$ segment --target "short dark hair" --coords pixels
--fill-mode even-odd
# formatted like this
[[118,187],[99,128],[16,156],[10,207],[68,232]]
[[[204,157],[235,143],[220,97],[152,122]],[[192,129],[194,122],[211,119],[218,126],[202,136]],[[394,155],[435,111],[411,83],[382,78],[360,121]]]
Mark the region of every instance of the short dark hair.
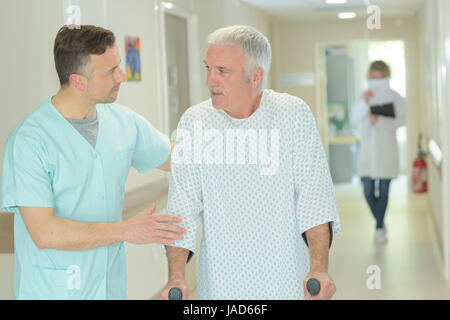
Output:
[[91,25],[83,25],[76,27],[64,25],[57,33],[54,44],[54,55],[55,65],[61,86],[69,85],[69,76],[74,73],[80,73],[82,69],[90,60],[90,54],[103,54],[107,48],[113,47],[115,43],[115,37],[112,31],[103,28]]

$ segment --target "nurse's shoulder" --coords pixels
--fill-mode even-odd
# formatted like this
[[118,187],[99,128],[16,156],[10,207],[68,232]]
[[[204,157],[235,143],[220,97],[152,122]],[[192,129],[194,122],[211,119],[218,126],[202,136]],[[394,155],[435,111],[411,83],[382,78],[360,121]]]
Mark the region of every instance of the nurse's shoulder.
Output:
[[114,102],[115,103],[101,104],[97,104],[97,107],[96,105],[97,110],[110,117],[119,118],[124,120],[133,121],[136,116],[140,115],[130,107]]
[[48,129],[51,125],[52,115],[48,99],[35,108],[32,112],[18,122],[8,136],[5,145],[5,152],[12,152],[18,148],[31,148],[36,149],[45,144],[51,134]]

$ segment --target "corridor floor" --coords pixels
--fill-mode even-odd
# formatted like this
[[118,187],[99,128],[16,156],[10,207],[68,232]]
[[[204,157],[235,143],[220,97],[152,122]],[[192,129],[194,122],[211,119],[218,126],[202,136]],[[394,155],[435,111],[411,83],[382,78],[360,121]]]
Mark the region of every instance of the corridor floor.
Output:
[[337,289],[334,299],[443,299],[450,299],[450,290],[443,276],[441,260],[432,218],[425,195],[407,195],[408,185],[406,177],[400,177],[392,182],[388,209],[385,220],[387,231],[388,243],[381,245],[376,245],[374,240],[375,228],[375,221],[364,199],[361,186],[355,183],[336,186],[336,194],[341,220],[342,232],[336,236],[330,252],[329,273],[336,283]]

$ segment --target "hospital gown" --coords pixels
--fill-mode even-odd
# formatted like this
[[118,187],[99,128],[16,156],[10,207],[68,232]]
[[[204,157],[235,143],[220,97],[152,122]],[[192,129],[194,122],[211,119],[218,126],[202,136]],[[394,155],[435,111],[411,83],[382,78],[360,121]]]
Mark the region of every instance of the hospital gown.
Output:
[[[260,107],[247,119],[234,119],[222,110],[214,109],[210,99],[188,109],[182,117],[178,126],[177,140],[172,159],[172,172],[169,189],[167,213],[183,217],[182,225],[188,229],[183,240],[176,241],[174,246],[188,249],[197,253],[196,236],[199,226],[204,226],[200,248],[198,278],[198,299],[304,299],[303,281],[309,270],[309,251],[301,235],[307,230],[331,221],[333,235],[341,232],[334,191],[325,155],[313,116],[308,107],[300,98],[264,89]],[[228,134],[239,131],[244,134],[245,148],[239,146],[237,138],[234,145],[227,140]],[[249,138],[256,133],[256,141]]]

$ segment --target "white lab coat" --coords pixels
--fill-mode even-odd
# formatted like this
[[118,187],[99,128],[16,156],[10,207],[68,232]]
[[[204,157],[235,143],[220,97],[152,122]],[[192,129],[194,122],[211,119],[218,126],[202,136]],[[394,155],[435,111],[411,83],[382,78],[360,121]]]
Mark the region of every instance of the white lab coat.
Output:
[[351,117],[353,125],[361,125],[361,137],[358,158],[358,175],[361,177],[369,177],[373,179],[392,179],[398,177],[398,148],[396,134],[396,129],[405,124],[406,118],[406,103],[405,99],[395,91],[391,90],[396,117],[392,118],[383,116],[378,116],[378,120],[374,125],[370,121],[369,114],[370,110],[369,106],[362,97],[353,107]]

